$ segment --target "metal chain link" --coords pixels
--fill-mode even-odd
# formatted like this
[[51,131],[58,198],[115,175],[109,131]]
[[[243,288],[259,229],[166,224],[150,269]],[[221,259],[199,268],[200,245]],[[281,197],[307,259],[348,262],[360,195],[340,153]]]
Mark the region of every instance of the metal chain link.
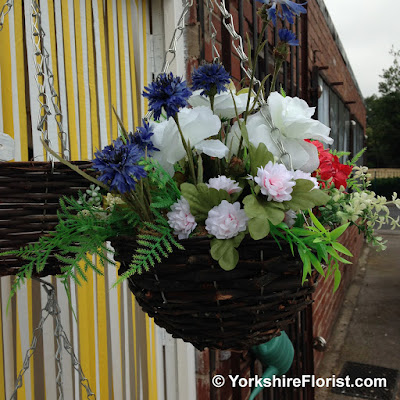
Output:
[[216,46],[216,43],[217,31],[214,24],[213,25],[212,17],[213,19],[214,5],[213,0],[207,0],[207,6],[209,13],[209,31],[211,40],[212,56],[214,62],[218,62],[220,58],[220,55]]
[[[183,5],[183,9],[174,31],[169,47],[166,51],[164,55],[164,61],[162,69],[159,75],[167,72],[171,64],[175,59],[177,50],[177,44],[182,35],[185,28],[185,18],[190,9],[193,5],[193,0],[183,0],[182,7]],[[153,115],[153,111],[148,111],[144,119],[149,122]]]
[[13,0],[8,0],[2,7],[0,11],[0,31],[2,31],[4,25],[5,17],[11,10],[13,6]]
[[45,78],[46,76],[50,92],[51,101],[54,111],[54,118],[57,124],[58,135],[61,143],[61,153],[63,158],[69,160],[70,156],[67,141],[67,135],[63,128],[63,116],[60,107],[60,100],[57,92],[54,86],[54,76],[50,64],[50,55],[46,48],[44,43],[45,33],[42,27],[41,12],[39,4],[36,0],[31,0],[31,16],[32,14],[31,24],[32,40],[34,48],[34,62],[36,74],[35,78],[38,90],[38,101],[40,105],[37,128],[41,133],[46,144],[50,146],[50,142],[48,134],[48,118],[51,114],[48,98],[45,87]]
[[[241,68],[248,78],[252,80],[253,71],[249,65],[249,60],[244,50],[243,45],[243,40],[241,36],[237,33],[235,29],[233,17],[226,8],[225,0],[214,0],[216,5],[220,11],[222,15],[223,19],[223,24],[231,36],[232,38],[232,45],[240,59]],[[262,90],[260,90],[259,99],[258,99],[261,105],[265,104],[264,96]],[[254,84],[260,87],[261,83],[257,78],[253,77]]]
[[49,283],[37,278],[32,278],[40,281],[43,285],[43,289],[47,292],[47,302],[41,313],[41,318],[37,327],[33,332],[33,338],[30,347],[27,351],[24,359],[23,366],[17,378],[15,388],[9,400],[17,400],[17,390],[22,387],[22,380],[25,373],[29,368],[30,364],[30,360],[34,354],[37,346],[38,340],[43,333],[43,326],[48,317],[52,316],[56,325],[54,333],[57,345],[56,362],[58,371],[56,380],[58,395],[58,400],[64,400],[63,387],[63,383],[62,379],[63,375],[62,364],[62,352],[64,348],[71,357],[74,369],[78,372],[80,384],[86,391],[87,399],[92,400],[96,399],[95,394],[91,391],[88,380],[83,373],[80,365],[75,355],[72,350],[72,347],[62,326],[60,315],[61,311],[57,301],[54,287]]
[[[243,47],[243,39],[235,30],[233,17],[226,8],[225,0],[214,0],[216,5],[219,9],[223,17],[223,24],[231,36],[232,38],[232,45],[241,61],[241,68],[249,79],[252,79],[253,71],[250,67],[248,58]],[[286,150],[280,137],[280,130],[274,126],[270,113],[263,107],[266,103],[262,90],[260,90],[258,100],[260,104],[261,115],[262,115],[271,129],[271,137],[280,152],[280,161],[284,163],[288,169],[293,169],[292,157]],[[253,77],[253,83],[260,88],[261,83],[257,78]],[[206,0],[209,2],[213,0]]]

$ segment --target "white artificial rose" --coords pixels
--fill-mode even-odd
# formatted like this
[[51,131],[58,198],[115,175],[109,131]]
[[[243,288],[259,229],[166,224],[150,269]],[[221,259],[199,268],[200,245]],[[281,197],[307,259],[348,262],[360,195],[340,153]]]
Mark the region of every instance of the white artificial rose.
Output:
[[[230,91],[226,91],[215,95],[214,100],[214,114],[215,114],[222,118],[231,119],[241,114],[246,110],[248,95],[247,93],[237,94],[233,94],[233,99]],[[204,95],[199,95],[203,90],[198,90],[193,92],[192,96],[188,100],[189,104],[194,107],[205,106],[210,107],[210,101],[208,97]],[[236,104],[236,110],[234,109]]]
[[189,204],[187,200],[182,196],[176,203],[171,206],[171,211],[167,213],[168,222],[171,228],[174,229],[174,234],[178,236],[179,239],[187,239],[192,231],[196,228],[197,224],[194,217],[191,213]]
[[[315,108],[310,108],[305,101],[298,98],[285,97],[274,91],[268,98],[268,104],[263,106],[261,110],[248,118],[246,126],[249,134],[249,140],[256,147],[263,142],[271,153],[280,158],[281,154],[276,144],[273,136],[282,143],[283,147],[290,155],[294,169],[299,169],[305,172],[313,172],[318,168],[319,164],[318,152],[316,147],[311,143],[305,141],[305,139],[314,139],[329,144],[333,143],[333,139],[329,137],[330,129],[320,122],[311,118],[315,111]],[[273,130],[271,123],[274,128],[278,128]],[[266,119],[270,119],[269,123]]]
[[[197,107],[193,109],[183,108],[178,114],[179,123],[186,143],[190,143],[191,149],[207,138],[217,135],[221,127],[221,122],[218,116],[214,115],[210,109],[206,107]],[[184,148],[178,128],[173,118],[169,119],[160,123],[153,123],[152,128],[154,132],[152,139],[154,146],[159,149],[153,156],[170,174],[173,174],[173,165],[186,156],[186,152]]]

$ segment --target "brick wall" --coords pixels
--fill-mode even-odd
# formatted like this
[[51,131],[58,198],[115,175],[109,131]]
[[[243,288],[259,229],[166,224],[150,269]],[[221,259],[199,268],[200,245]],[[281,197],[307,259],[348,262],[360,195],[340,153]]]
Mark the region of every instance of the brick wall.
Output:
[[[342,306],[346,292],[357,271],[357,261],[364,243],[364,236],[359,234],[357,227],[353,226],[346,230],[339,241],[344,244],[353,254],[353,264],[341,264],[340,268],[342,275],[341,283],[337,291],[333,294],[333,286],[334,282],[332,276],[326,279],[320,279],[317,289],[313,296],[313,337],[320,336],[329,341],[333,328],[335,322]],[[316,351],[314,351],[314,367],[316,372],[318,372],[318,368],[323,358],[324,353]]]

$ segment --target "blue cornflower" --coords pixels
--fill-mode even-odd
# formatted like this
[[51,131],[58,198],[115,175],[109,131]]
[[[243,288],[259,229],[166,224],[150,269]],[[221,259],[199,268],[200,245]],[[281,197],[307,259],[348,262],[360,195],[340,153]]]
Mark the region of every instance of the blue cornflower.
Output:
[[284,28],[279,30],[279,37],[281,41],[293,46],[297,46],[299,45],[299,41],[296,38],[296,34],[291,31],[287,29]]
[[149,109],[154,112],[154,119],[158,120],[164,108],[168,118],[176,115],[179,110],[179,108],[184,107],[188,104],[187,99],[191,96],[191,92],[184,80],[183,83],[180,77],[174,77],[172,73],[167,74],[163,73],[158,76],[154,82],[150,83],[150,86],[143,88],[148,91],[148,93],[144,91],[142,95],[149,99]]
[[[269,8],[267,12],[268,16],[272,21],[274,26],[276,26],[277,15],[284,20],[286,19],[290,24],[294,23],[293,16],[299,16],[300,14],[307,13],[307,10],[303,7],[307,2],[301,4],[297,4],[296,2],[289,0],[256,0],[258,1],[267,4],[267,5],[272,4],[270,8]],[[282,11],[282,14],[278,13],[277,6],[280,3]]]
[[122,194],[134,190],[137,182],[146,176],[146,172],[142,166],[137,165],[139,161],[144,155],[144,151],[136,144],[129,140],[125,144],[121,138],[117,138],[112,144],[107,146],[101,151],[96,151],[93,163],[93,168],[101,173],[98,179],[108,185],[111,190],[116,190]]
[[218,93],[218,94],[222,92],[227,91],[226,85],[230,83],[231,76],[229,74],[225,69],[222,64],[218,63],[213,63],[209,64],[205,64],[201,66],[194,71],[192,75],[192,90],[198,90],[202,89],[201,95],[205,95],[212,96]]
[[154,134],[153,129],[145,119],[142,119],[143,125],[142,127],[137,127],[137,130],[135,134],[129,134],[129,140],[138,145],[138,147],[144,151],[147,149],[147,155],[154,151],[159,151],[159,149],[155,148],[151,139]]

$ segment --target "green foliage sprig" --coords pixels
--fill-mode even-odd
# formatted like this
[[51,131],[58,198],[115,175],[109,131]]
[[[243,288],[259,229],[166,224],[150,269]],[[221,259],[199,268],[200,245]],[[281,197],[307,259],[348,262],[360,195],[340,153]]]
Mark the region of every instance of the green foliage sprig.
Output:
[[[294,254],[294,246],[296,246],[300,257],[303,263],[303,271],[302,284],[306,281],[308,276],[312,276],[312,267],[320,274],[325,277],[330,276],[333,272],[334,276],[334,291],[336,291],[341,281],[341,273],[339,267],[339,261],[347,265],[352,263],[338,254],[340,253],[352,258],[352,253],[344,246],[338,242],[338,239],[348,227],[349,223],[340,226],[332,231],[328,231],[318,220],[316,216],[309,209],[308,213],[314,225],[298,226],[290,229],[285,223],[281,223],[276,226],[271,225],[271,234],[280,246],[279,239],[289,243],[293,256]],[[326,270],[322,265],[326,265]]]

